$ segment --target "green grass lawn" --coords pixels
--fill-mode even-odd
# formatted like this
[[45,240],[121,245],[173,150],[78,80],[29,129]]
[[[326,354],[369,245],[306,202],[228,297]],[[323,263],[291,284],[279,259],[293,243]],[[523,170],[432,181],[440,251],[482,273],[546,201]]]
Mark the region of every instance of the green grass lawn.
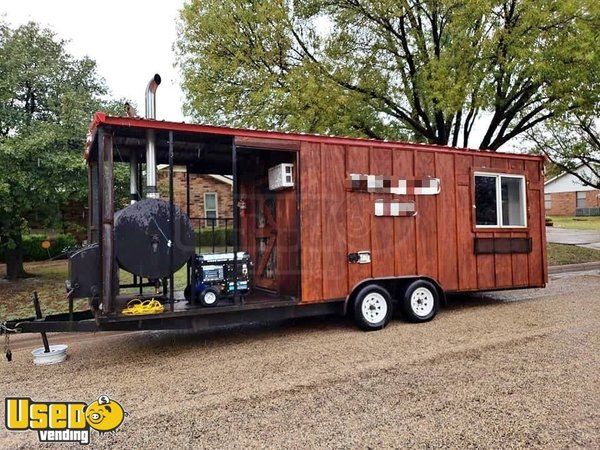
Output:
[[551,266],[556,265],[561,265],[600,261],[600,251],[592,249],[579,247],[574,245],[567,245],[563,244],[549,243],[547,247],[548,264]]
[[559,228],[577,229],[584,230],[593,230],[600,231],[600,216],[580,217],[552,216],[549,217],[553,220],[554,227]]
[[[0,278],[0,320],[30,317],[35,315],[32,300],[32,293],[37,290],[43,313],[48,314],[68,311],[68,304],[66,297],[65,281],[67,277],[67,261],[50,261],[25,263],[25,269],[32,277],[10,282]],[[84,309],[87,305],[86,300],[75,300],[75,309]],[[4,274],[4,265],[0,266],[0,274]]]
[[[31,317],[35,315],[32,300],[32,295],[34,291],[38,292],[43,314],[54,314],[68,311],[68,303],[66,297],[65,281],[68,277],[68,263],[65,259],[58,261],[49,261],[25,263],[25,269],[32,277],[12,282],[0,278],[0,321],[10,319]],[[183,290],[187,282],[185,266],[175,273],[175,284],[176,290]],[[132,275],[122,270],[120,270],[120,282],[123,284],[132,282]],[[75,310],[87,309],[87,300],[75,300]],[[122,290],[123,293],[134,293],[139,292],[135,289]],[[0,277],[4,275],[5,268],[0,263]]]
[[[9,282],[2,278],[5,273],[5,266],[0,263],[0,321],[9,319],[30,317],[35,315],[32,300],[32,293],[37,290],[43,314],[54,314],[68,311],[68,303],[66,297],[65,281],[68,277],[68,260],[59,260],[57,261],[45,261],[25,263],[25,271],[33,276],[13,282]],[[187,283],[186,265],[175,273],[175,289],[182,292]],[[132,274],[120,269],[120,284],[127,284],[132,282]],[[75,310],[88,309],[87,300],[75,300]],[[122,294],[134,294],[138,292],[137,288],[121,289]],[[202,247],[202,252],[211,253],[213,248]],[[215,252],[224,252],[226,247],[215,247]],[[151,288],[144,288],[147,293],[151,292]],[[227,247],[228,252],[232,251],[231,247]]]

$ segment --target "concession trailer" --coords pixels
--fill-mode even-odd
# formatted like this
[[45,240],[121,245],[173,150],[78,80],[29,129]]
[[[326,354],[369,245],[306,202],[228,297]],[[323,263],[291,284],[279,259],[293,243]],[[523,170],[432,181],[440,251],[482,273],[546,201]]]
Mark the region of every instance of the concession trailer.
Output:
[[[422,322],[433,319],[448,293],[544,287],[547,280],[542,157],[399,142],[255,130],[154,120],[155,92],[161,78],[157,74],[147,86],[146,118],[110,116],[100,112],[93,116],[85,152],[89,175],[88,244],[71,256],[67,285],[68,313],[5,322],[5,330],[23,332],[131,330],[183,328],[199,329],[325,314],[349,314],[363,330],[380,329],[389,321],[394,310],[400,310],[407,321]],[[190,195],[189,181],[192,174],[212,174],[231,177],[233,204],[231,217],[190,217],[190,206],[200,199]],[[120,164],[129,167],[131,204],[115,212],[114,168]],[[174,191],[174,167],[185,168],[186,189]],[[168,188],[157,189],[158,164],[168,167]],[[74,311],[73,300],[86,297],[90,308]]]

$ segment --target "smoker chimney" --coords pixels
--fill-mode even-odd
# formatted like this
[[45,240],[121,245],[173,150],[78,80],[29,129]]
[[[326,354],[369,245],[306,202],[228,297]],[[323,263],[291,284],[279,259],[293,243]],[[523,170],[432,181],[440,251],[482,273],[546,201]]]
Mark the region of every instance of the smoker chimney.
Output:
[[[156,154],[155,131],[152,129],[148,129],[146,135],[146,162],[147,184],[147,198],[158,198],[159,194],[157,190],[156,173]],[[156,91],[161,82],[161,78],[159,74],[155,74],[148,84],[145,96],[145,114],[147,119],[156,119]]]
[[136,203],[139,199],[138,186],[138,157],[137,152],[132,148],[130,151],[130,203],[132,204]]
[[155,74],[148,84],[146,89],[145,100],[145,114],[146,118],[151,119],[156,119],[156,91],[161,82],[161,78],[159,74]]

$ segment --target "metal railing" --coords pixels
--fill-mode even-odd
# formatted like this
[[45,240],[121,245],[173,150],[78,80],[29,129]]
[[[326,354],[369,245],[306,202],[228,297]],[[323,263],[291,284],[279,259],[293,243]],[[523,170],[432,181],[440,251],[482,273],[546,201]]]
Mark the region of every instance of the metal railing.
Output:
[[196,234],[196,238],[198,250],[201,253],[205,251],[204,249],[210,249],[213,254],[216,250],[228,252],[230,248],[233,252],[234,235],[235,231],[234,226],[234,219],[230,217],[220,217],[216,218],[202,217],[190,217],[194,231]]

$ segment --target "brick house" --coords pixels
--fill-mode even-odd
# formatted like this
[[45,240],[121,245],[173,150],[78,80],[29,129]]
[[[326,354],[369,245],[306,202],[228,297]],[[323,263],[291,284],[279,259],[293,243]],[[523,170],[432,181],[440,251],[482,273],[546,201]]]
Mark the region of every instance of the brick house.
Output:
[[[576,216],[576,209],[583,208],[600,208],[600,190],[585,185],[575,176],[569,173],[565,172],[545,182],[545,205],[546,215],[553,216]],[[585,166],[581,165],[576,170],[582,174],[588,174],[589,172]]]
[[[233,182],[231,177],[219,175],[211,175],[189,174],[190,204],[190,217],[193,222],[194,228],[201,226],[212,226],[211,220],[202,222],[202,218],[214,219],[216,226],[225,227],[225,219],[233,218],[233,197],[232,192]],[[174,171],[174,203],[185,212],[186,208],[187,175],[185,167],[175,166]],[[158,175],[158,188],[162,199],[168,201],[168,168],[159,166]]]

